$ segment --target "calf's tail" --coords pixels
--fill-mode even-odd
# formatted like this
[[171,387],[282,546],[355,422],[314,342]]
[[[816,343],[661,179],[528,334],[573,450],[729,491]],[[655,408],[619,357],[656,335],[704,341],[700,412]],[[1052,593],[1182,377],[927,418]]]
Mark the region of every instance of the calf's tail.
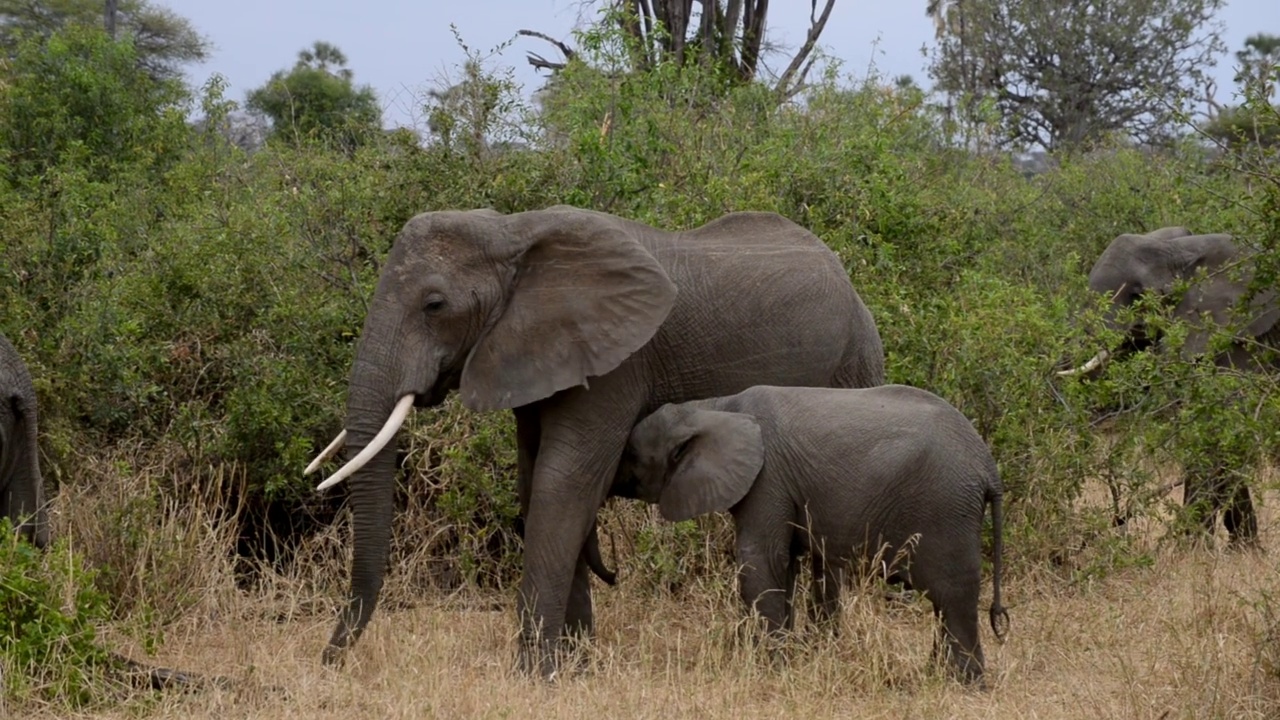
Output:
[[[1002,603],[1001,589],[1003,543],[1003,511],[1002,490],[997,482],[987,488],[985,500],[991,507],[993,538],[992,543],[993,599],[989,612],[989,618],[992,629],[998,639],[1003,641],[1010,625],[1009,613]],[[998,621],[1003,617],[1003,631]]]

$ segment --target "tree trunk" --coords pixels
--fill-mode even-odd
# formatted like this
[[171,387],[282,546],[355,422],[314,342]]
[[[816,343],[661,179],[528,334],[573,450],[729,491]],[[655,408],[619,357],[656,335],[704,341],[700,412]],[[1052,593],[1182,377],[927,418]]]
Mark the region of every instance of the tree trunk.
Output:
[[112,40],[116,40],[116,26],[118,6],[118,0],[105,0],[104,25],[105,31]]

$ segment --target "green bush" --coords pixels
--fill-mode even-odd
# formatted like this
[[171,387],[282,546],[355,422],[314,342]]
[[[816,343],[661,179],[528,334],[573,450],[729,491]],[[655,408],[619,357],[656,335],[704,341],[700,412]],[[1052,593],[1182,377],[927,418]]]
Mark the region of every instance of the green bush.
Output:
[[[947,143],[940,116],[918,89],[893,87],[873,77],[850,83],[833,65],[795,101],[781,104],[762,86],[729,84],[698,66],[660,63],[645,73],[610,72],[611,38],[590,38],[531,110],[518,98],[508,75],[469,55],[465,75],[482,107],[437,104],[433,115],[451,135],[423,144],[411,133],[374,134],[355,147],[302,137],[248,154],[216,133],[234,106],[213,81],[200,97],[205,119],[198,129],[181,122],[182,93],[125,73],[130,49],[86,30],[25,46],[0,82],[0,149],[13,157],[0,199],[6,241],[0,249],[0,329],[19,346],[37,379],[50,477],[74,483],[85,457],[127,442],[175,450],[170,496],[229,469],[244,477],[248,505],[280,504],[292,515],[338,501],[318,501],[300,470],[341,424],[347,373],[381,263],[401,225],[416,212],[485,206],[509,213],[568,202],[671,229],[689,228],[734,210],[772,210],[810,229],[838,253],[877,321],[887,352],[889,379],[929,388],[961,408],[991,444],[1008,489],[1010,547],[1014,562],[1061,556],[1082,530],[1101,538],[1109,517],[1081,503],[1091,482],[1112,488],[1116,512],[1156,507],[1152,466],[1214,453],[1247,473],[1275,442],[1275,377],[1240,377],[1184,362],[1174,353],[1141,353],[1088,383],[1054,377],[1061,362],[1081,362],[1106,342],[1084,282],[1092,262],[1115,235],[1179,223],[1199,232],[1229,232],[1265,250],[1259,283],[1274,282],[1280,196],[1273,167],[1256,152],[1211,161],[1192,143],[1162,151],[1117,146],[1062,158],[1048,171],[1027,177],[1008,158],[974,153]],[[500,586],[518,569],[513,439],[507,415],[472,416],[452,406],[425,413],[412,424],[401,507],[422,525],[398,530],[397,554],[428,546],[470,582]],[[695,529],[640,522],[637,566],[665,586],[706,570],[710,562],[689,562]]]
[[20,540],[7,518],[0,518],[0,683],[7,698],[20,702],[36,698],[76,708],[100,698],[111,656],[96,643],[96,626],[109,616],[107,599],[94,585],[94,571],[86,569],[65,540],[58,541],[45,553]]
[[72,25],[46,38],[35,34],[22,41],[10,65],[0,98],[0,114],[6,118],[0,126],[0,167],[7,182],[21,185],[40,182],[45,174],[56,167],[75,167],[83,170],[90,181],[110,181],[125,167],[161,169],[181,157],[186,138],[183,114],[187,92],[181,83],[155,80],[139,65],[130,40],[112,41],[101,29]]

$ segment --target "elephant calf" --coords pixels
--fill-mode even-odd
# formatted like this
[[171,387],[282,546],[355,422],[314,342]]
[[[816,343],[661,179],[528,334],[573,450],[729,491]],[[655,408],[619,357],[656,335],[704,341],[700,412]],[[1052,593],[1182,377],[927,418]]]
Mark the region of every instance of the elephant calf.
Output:
[[[978,619],[981,559],[981,528],[986,503],[992,504],[994,595],[988,617],[998,637],[997,618],[1008,614],[1001,605],[1002,487],[990,450],[962,413],[929,392],[899,384],[865,389],[843,389],[755,386],[735,395],[663,406],[634,426],[612,494],[656,503],[665,519],[676,522],[714,511],[730,511],[734,517],[741,598],[762,615],[773,634],[792,628],[792,597],[799,556],[808,551],[813,564],[813,619],[829,624],[838,609],[840,585],[855,561],[908,559],[891,567],[888,579],[926,593],[941,620],[953,671],[965,682],[981,682],[983,668]],[[934,646],[935,657],[941,648],[941,634]]]

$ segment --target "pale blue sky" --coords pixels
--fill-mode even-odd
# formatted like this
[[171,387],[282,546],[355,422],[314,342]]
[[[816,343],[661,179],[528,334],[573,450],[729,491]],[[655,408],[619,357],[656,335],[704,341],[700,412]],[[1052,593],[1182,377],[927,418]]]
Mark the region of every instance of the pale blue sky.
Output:
[[[420,118],[419,99],[446,72],[453,76],[464,57],[449,29],[453,22],[466,43],[475,50],[488,51],[512,37],[521,28],[535,29],[567,41],[579,14],[580,0],[265,0],[155,0],[187,18],[215,44],[210,61],[189,69],[188,76],[198,86],[216,71],[230,82],[229,97],[242,102],[246,91],[263,83],[276,70],[293,65],[297,51],[317,40],[327,40],[343,49],[358,82],[372,85],[382,100],[387,124],[414,124]],[[910,73],[925,88],[930,85],[920,47],[933,44],[933,25],[924,12],[926,0],[838,0],[820,42],[832,54],[845,60],[845,71],[862,78],[872,62],[887,77]],[[1234,54],[1248,35],[1259,31],[1280,34],[1280,0],[1229,0],[1221,14],[1228,49],[1216,69],[1219,103],[1231,102]],[[802,42],[808,27],[809,1],[781,0],[771,3],[769,39],[794,49]],[[521,36],[489,64],[513,67],[527,97],[543,83],[542,77],[526,64],[525,51],[530,50],[559,61],[559,53],[545,41]],[[773,58],[774,65],[786,62],[786,58]]]

